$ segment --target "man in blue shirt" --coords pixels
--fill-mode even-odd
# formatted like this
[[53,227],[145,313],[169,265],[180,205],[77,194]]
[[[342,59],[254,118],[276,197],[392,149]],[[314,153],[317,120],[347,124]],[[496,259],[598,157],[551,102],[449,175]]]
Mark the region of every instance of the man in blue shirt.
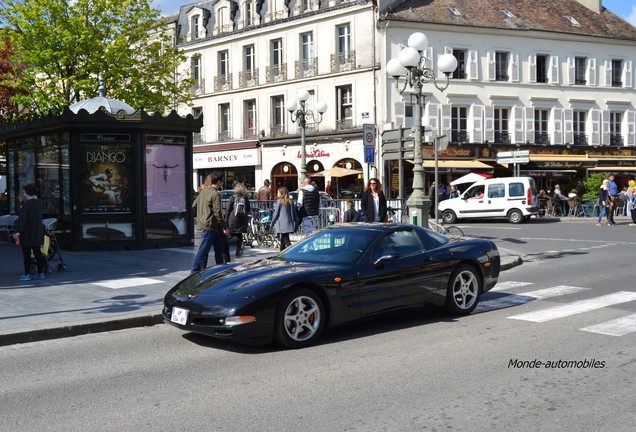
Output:
[[610,219],[608,225],[611,226],[615,225],[614,216],[615,211],[618,199],[618,187],[614,180],[615,178],[614,174],[610,174],[609,177],[608,187],[609,201],[610,201],[609,206],[609,217]]

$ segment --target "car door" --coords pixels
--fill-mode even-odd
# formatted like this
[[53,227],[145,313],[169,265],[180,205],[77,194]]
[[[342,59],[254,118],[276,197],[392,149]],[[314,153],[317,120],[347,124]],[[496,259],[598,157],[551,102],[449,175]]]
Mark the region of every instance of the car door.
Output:
[[506,197],[506,182],[492,182],[487,185],[485,196],[485,203],[487,215],[498,217],[505,216],[508,206],[508,200]]
[[388,233],[374,246],[362,265],[359,280],[359,287],[361,310],[361,316],[367,316],[382,312],[425,303],[436,292],[440,278],[440,263],[445,259],[433,250],[427,250],[425,245],[413,229],[403,229]]
[[489,207],[486,194],[486,186],[483,184],[478,184],[472,186],[462,194],[460,198],[452,203],[457,206],[457,215],[461,218],[483,217],[488,215]]

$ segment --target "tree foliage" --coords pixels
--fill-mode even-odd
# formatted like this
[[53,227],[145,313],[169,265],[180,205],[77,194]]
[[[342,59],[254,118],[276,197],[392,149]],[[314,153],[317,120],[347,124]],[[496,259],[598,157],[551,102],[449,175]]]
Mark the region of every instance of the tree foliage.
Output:
[[12,101],[16,95],[26,93],[25,90],[19,87],[13,82],[11,78],[15,73],[15,67],[11,62],[13,50],[10,42],[6,36],[0,32],[0,124],[10,121],[19,116],[20,112],[19,106]]
[[64,106],[97,96],[99,77],[103,75],[108,91],[106,96],[125,102],[134,107],[152,111],[165,112],[180,103],[190,103],[191,77],[177,74],[178,65],[185,61],[185,56],[173,43],[171,33],[156,9],[150,7],[151,0],[4,0],[0,5],[0,14],[4,19],[7,34],[14,49],[10,63],[26,67],[16,68],[2,82],[11,81],[20,87],[28,89],[28,93],[13,95],[12,102],[34,113],[43,114],[60,111]]

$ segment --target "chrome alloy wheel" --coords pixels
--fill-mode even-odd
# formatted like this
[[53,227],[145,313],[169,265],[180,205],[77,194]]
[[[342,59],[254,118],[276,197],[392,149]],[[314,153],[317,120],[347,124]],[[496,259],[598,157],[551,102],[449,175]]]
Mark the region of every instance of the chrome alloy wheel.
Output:
[[452,285],[452,297],[457,308],[463,311],[472,310],[479,297],[479,282],[473,269],[466,268],[456,274],[456,275]]
[[292,340],[301,342],[311,339],[318,332],[321,327],[321,309],[314,298],[306,296],[298,296],[289,303],[284,314],[284,327],[287,334]]

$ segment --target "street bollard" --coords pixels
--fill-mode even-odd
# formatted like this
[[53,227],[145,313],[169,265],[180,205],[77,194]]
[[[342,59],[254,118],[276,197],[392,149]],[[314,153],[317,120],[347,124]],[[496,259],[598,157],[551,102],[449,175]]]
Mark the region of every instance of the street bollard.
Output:
[[412,217],[412,223],[413,225],[417,225],[418,224],[417,217],[417,212],[415,211],[413,211],[411,215]]
[[335,223],[335,216],[331,214],[328,217],[328,225],[334,225]]

